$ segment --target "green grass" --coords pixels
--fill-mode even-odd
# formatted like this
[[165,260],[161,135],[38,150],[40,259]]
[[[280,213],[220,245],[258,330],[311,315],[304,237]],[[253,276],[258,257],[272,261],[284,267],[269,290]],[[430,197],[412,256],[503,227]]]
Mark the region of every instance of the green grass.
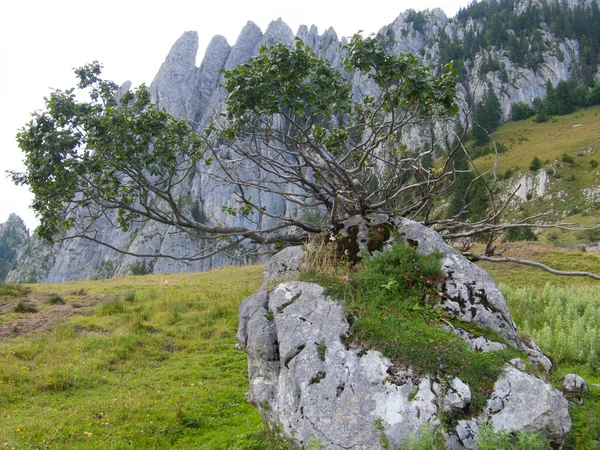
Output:
[[103,281],[30,286],[34,295],[47,297],[50,292],[65,298],[68,304],[82,300],[81,290],[97,302],[89,314],[76,316],[57,324],[49,331],[11,339],[0,344],[0,405],[1,441],[9,448],[79,448],[83,449],[154,448],[252,449],[274,448],[263,435],[261,420],[256,411],[244,398],[247,384],[246,356],[234,348],[237,323],[237,308],[241,300],[256,291],[261,282],[262,269],[255,267],[221,269],[210,273],[169,275],[169,288],[163,288],[164,276],[132,277]]
[[[17,287],[4,285],[3,303],[11,307],[24,300],[39,306],[38,314],[16,314],[8,306],[0,317],[0,323],[32,320],[54,308],[47,301],[51,295],[61,297],[66,303],[55,308],[71,307],[82,314],[60,320],[49,330],[0,341],[0,443],[19,449],[40,448],[96,449],[123,448],[282,449],[287,446],[264,435],[259,414],[244,398],[248,385],[245,354],[234,349],[237,324],[237,309],[242,299],[256,291],[262,280],[261,266],[223,269],[204,274],[150,275],[98,281]],[[360,318],[353,322],[353,339],[367,347],[377,347],[400,363],[413,364],[423,371],[447,375],[458,374],[473,386],[478,408],[504,360],[512,356],[510,352],[493,355],[474,354],[463,343],[441,328],[438,313],[423,298],[437,278],[436,258],[409,266],[410,280],[423,276],[407,290],[400,273],[372,264],[366,277],[343,272],[353,280],[337,289],[348,298],[348,312]],[[503,281],[502,288],[521,333],[531,335],[558,364],[550,378],[558,388],[566,372],[578,373],[587,379],[591,391],[583,396],[584,404],[570,404],[574,428],[567,438],[567,448],[597,448],[600,437],[600,378],[597,361],[599,325],[600,282],[555,277],[535,269],[499,264],[490,266],[494,278]],[[553,263],[567,270],[587,268],[598,272],[597,255],[556,249],[540,243],[510,243],[509,252]],[[400,265],[414,262],[412,253]]]
[[530,335],[553,360],[557,368],[551,377],[557,388],[567,373],[576,373],[585,378],[589,385],[590,391],[583,395],[583,404],[571,403],[570,410],[573,421],[573,430],[567,437],[568,448],[600,448],[600,304],[600,282],[593,285],[559,287],[547,284],[543,287],[536,287],[516,289],[505,285],[501,285],[512,315],[519,328],[521,333]]
[[0,281],[0,300],[5,300],[13,298],[20,298],[25,296],[29,293],[29,289],[25,286],[21,285],[5,283],[2,281]]

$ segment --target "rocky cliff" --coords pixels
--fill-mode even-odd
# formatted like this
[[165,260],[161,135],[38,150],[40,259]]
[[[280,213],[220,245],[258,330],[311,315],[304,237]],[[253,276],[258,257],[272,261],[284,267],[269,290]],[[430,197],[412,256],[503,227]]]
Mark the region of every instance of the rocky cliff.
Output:
[[[199,67],[196,63],[198,40],[195,32],[186,32],[173,46],[150,87],[151,95],[174,116],[191,120],[200,128],[222,109],[225,92],[220,86],[222,79],[221,69],[231,69],[255,55],[260,47],[280,42],[292,43],[296,35],[282,20],[276,20],[263,32],[251,21],[244,27],[233,47],[222,36],[214,36]],[[536,50],[536,64],[519,64],[509,50],[501,45],[487,45],[460,62],[463,66],[459,94],[461,106],[466,107],[480,100],[487,88],[491,87],[499,98],[504,119],[509,118],[511,105],[517,102],[532,104],[535,97],[545,97],[547,81],[555,84],[572,76],[580,64],[579,42],[572,37],[555,35],[542,19],[536,39],[544,44]],[[10,281],[60,282],[70,280],[118,276],[135,272],[141,261],[134,256],[121,254],[92,242],[78,239],[64,241],[51,247],[34,239],[20,252],[18,266],[7,276]],[[444,63],[450,47],[488,33],[487,17],[461,17],[449,18],[439,9],[417,13],[409,9],[380,30],[379,39],[389,52],[414,52],[435,70]],[[153,255],[166,254],[180,256],[194,254],[202,243],[160,225],[149,223],[139,225],[124,233],[112,227],[108,220],[95,230],[103,240],[132,254],[141,253]],[[231,225],[243,224],[244,218],[225,215],[221,208],[232,203],[233,191],[229,188],[215,185],[205,167],[200,168],[179,189],[180,201],[197,210],[199,219]],[[332,28],[320,35],[316,27],[301,26],[296,34],[315,50],[318,56],[327,60],[340,70],[344,57],[345,38],[340,39]],[[146,272],[164,272],[201,271],[227,264],[243,264],[249,260],[233,255],[215,255],[203,260],[187,263],[175,259],[151,258],[143,265]],[[291,205],[268,195],[259,195],[259,204],[278,214],[289,215],[297,212]],[[536,0],[525,0],[508,6],[513,17],[535,8],[538,13],[542,3]],[[367,79],[349,74],[356,96],[367,95],[374,89]],[[405,141],[413,143],[419,139],[418,128],[403,136]]]
[[16,262],[19,251],[29,240],[29,232],[21,218],[14,214],[11,214],[5,223],[0,224],[0,281],[4,280],[10,269],[12,269]]

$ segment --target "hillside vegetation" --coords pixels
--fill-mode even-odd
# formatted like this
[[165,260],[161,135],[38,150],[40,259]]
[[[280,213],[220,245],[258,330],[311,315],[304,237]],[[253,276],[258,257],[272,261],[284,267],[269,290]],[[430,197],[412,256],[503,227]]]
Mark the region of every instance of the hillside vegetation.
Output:
[[[0,302],[0,448],[75,448],[96,449],[142,448],[266,449],[260,417],[244,398],[247,388],[246,359],[244,353],[236,350],[237,308],[242,299],[256,291],[262,280],[262,267],[251,266],[218,270],[210,273],[131,277],[102,281],[37,285],[9,290],[3,285]],[[27,312],[13,312],[19,304],[28,306]]]
[[[262,281],[262,266],[250,266],[203,273],[137,276],[98,281],[32,285],[0,285],[0,448],[30,449],[41,448],[107,449],[136,448],[267,449],[287,448],[285,444],[263,433],[260,417],[243,397],[248,388],[245,354],[234,349],[239,302],[256,291]],[[600,283],[591,280],[553,276],[537,269],[509,264],[481,263],[500,284],[521,334],[533,337],[558,366],[549,378],[558,387],[566,373],[578,373],[587,379],[591,391],[571,406],[574,429],[568,436],[567,448],[600,448]],[[507,149],[498,157],[498,173],[503,175],[501,188],[506,192],[543,170],[548,174],[544,195],[533,193],[510,212],[516,218],[541,212],[589,226],[597,225],[600,212],[598,202],[591,201],[585,190],[598,182],[598,170],[591,161],[600,161],[600,107],[593,107],[540,124],[530,120],[505,123],[491,136]],[[600,273],[600,255],[567,247],[598,244],[599,236],[586,231],[570,235],[559,230],[546,230],[538,234],[539,242],[512,242],[503,244],[505,255],[537,260],[564,270],[583,270]],[[481,167],[491,168],[494,157],[485,155],[476,161]],[[536,171],[530,170],[529,163],[537,156],[543,166]]]
[[[244,400],[247,384],[245,354],[234,349],[238,306],[242,299],[256,291],[262,279],[262,266],[223,269],[203,274],[153,275],[98,281],[13,287],[2,285],[0,301],[0,397],[1,445],[18,449],[41,448],[138,448],[266,449],[287,447],[263,433],[259,414]],[[569,435],[568,448],[594,448],[600,438],[600,403],[598,350],[600,346],[600,287],[596,281],[584,282],[578,287],[555,287],[543,284],[545,279],[532,273],[530,288],[523,288],[520,268],[499,272],[508,301],[521,332],[537,339],[560,366],[551,378],[558,385],[566,372],[576,372],[586,377],[591,389],[581,404],[571,404],[575,430]],[[575,268],[579,252],[563,252],[567,266]],[[547,247],[538,249],[538,256],[547,257]],[[22,304],[27,312],[14,312]]]

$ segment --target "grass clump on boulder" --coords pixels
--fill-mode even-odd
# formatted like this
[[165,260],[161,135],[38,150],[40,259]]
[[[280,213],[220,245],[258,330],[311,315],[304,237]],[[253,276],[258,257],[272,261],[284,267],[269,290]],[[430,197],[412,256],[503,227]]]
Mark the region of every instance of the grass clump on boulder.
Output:
[[[482,410],[505,363],[514,357],[523,356],[513,349],[481,353],[470,349],[465,341],[447,329],[449,324],[458,327],[464,324],[446,315],[436,306],[439,301],[438,293],[445,278],[442,268],[443,253],[435,251],[427,256],[408,244],[397,242],[388,250],[363,260],[345,283],[329,279],[326,283],[328,287],[328,294],[343,300],[346,313],[350,323],[349,339],[364,348],[375,348],[392,360],[395,366],[412,368],[416,375],[431,374],[441,379],[458,377],[471,386],[473,398],[468,416]],[[479,335],[490,334],[471,323],[469,330]]]

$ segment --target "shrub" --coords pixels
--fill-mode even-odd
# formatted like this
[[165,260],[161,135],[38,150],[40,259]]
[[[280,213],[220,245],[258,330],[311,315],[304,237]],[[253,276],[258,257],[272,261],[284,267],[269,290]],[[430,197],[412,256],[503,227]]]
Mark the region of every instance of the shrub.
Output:
[[136,293],[135,292],[132,292],[128,293],[123,296],[123,300],[129,303],[131,303],[135,302],[136,297]]
[[483,145],[475,145],[470,151],[470,156],[474,159],[491,154],[495,154],[497,150],[498,154],[504,153],[507,149],[506,145],[498,141],[494,147],[494,143],[490,143]]
[[100,310],[100,314],[103,315],[109,316],[125,312],[125,307],[121,300],[117,299],[112,299],[101,306]]
[[35,313],[38,311],[36,307],[32,305],[29,302],[22,300],[15,306],[16,307],[12,310],[17,313]]
[[548,121],[549,120],[549,116],[546,112],[544,108],[543,108],[539,110],[536,117],[534,118],[534,122],[539,123],[543,123]]
[[586,240],[592,243],[599,242],[600,242],[600,227],[597,227],[583,231],[583,235]]
[[561,157],[562,162],[567,163],[571,165],[573,165],[574,164],[574,160],[571,156],[566,153],[564,153]]
[[[547,284],[542,288],[513,289],[506,286],[501,286],[514,320],[522,331],[532,336],[538,345],[551,355],[554,361],[559,364],[576,364],[588,367],[592,373],[597,370],[597,355],[600,350],[600,308],[597,304],[599,289],[592,287],[557,287]],[[535,310],[535,314],[530,313]]]
[[479,450],[494,450],[501,449],[524,450],[544,450],[551,448],[548,441],[540,435],[530,431],[524,430],[518,433],[514,436],[510,434],[505,430],[494,431],[491,425],[487,424],[483,424],[479,426],[479,442],[477,448]]
[[528,105],[522,102],[512,104],[511,111],[511,116],[513,121],[525,120],[531,117],[535,114],[535,111]]
[[64,299],[59,295],[55,293],[50,293],[52,294],[49,294],[45,302],[51,305],[63,305],[66,303]]
[[513,228],[509,228],[506,230],[505,239],[507,242],[528,241],[537,241],[538,239],[535,233],[532,228],[528,227],[515,227]]
[[152,274],[153,270],[152,264],[148,262],[144,259],[145,260],[135,262],[135,263],[131,265],[129,269],[130,269],[131,274],[135,276]]
[[592,159],[591,161],[590,159],[590,164],[591,168],[593,168],[594,169],[598,167],[598,165],[599,165],[597,160]]
[[532,171],[536,171],[542,168],[542,164],[540,159],[536,156],[532,159],[532,161],[529,168]]

